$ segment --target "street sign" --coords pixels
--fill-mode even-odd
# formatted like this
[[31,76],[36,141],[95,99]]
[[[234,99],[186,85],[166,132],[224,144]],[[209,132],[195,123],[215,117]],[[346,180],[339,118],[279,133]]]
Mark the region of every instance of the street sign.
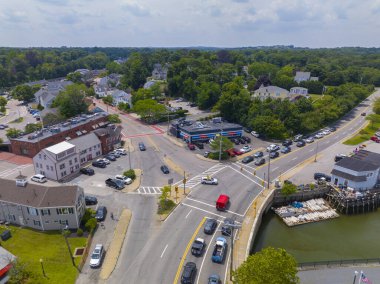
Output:
[[173,183],[173,178],[169,178],[171,179],[168,179],[168,185],[172,185]]

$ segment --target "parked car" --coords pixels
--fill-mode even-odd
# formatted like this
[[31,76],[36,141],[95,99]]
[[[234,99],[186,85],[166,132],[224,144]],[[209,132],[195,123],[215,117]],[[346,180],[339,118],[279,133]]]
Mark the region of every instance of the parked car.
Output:
[[192,255],[197,256],[202,256],[204,250],[206,246],[204,239],[200,238],[196,238],[193,243],[191,250]]
[[92,168],[87,167],[85,168],[81,168],[80,171],[81,173],[87,175],[91,176],[94,175],[95,172],[94,171]]
[[276,152],[271,152],[269,153],[269,157],[270,159],[274,159],[278,157],[279,157],[279,152],[275,151]]
[[118,190],[120,190],[124,188],[124,181],[117,179],[113,178],[109,178],[105,180],[105,184],[110,187],[114,188]]
[[280,147],[279,146],[275,144],[272,144],[268,146],[267,149],[268,152],[274,152],[280,150]]
[[239,150],[241,151],[239,152],[246,153],[252,151],[252,147],[247,145],[245,146]]
[[212,177],[207,176],[205,177],[201,177],[201,182],[202,184],[206,184],[217,185],[218,184],[218,180],[216,178],[212,178]]
[[242,136],[242,140],[243,138],[247,143],[251,143],[251,138],[250,138],[246,136]]
[[187,145],[190,151],[191,150],[195,150],[196,148],[194,144],[188,143]]
[[238,139],[241,144],[246,144],[246,140],[241,137],[236,138]]
[[234,151],[234,149],[230,149],[226,150],[227,154],[231,157],[235,157],[236,155]]
[[233,138],[232,141],[235,145],[239,145],[240,144],[240,140],[236,138]]
[[380,131],[378,132],[377,133],[376,131],[375,136],[380,138]]
[[205,151],[203,155],[203,156],[207,158],[209,156],[210,152],[209,151]]
[[195,280],[197,268],[196,269],[196,264],[193,262],[187,262],[182,273],[181,280],[181,284],[193,284]]
[[254,164],[257,166],[259,166],[265,164],[265,159],[263,158],[256,160]]
[[330,134],[332,132],[328,129],[324,129],[322,132],[323,136],[324,134],[325,136]]
[[323,173],[317,173],[319,172],[315,173],[314,174],[314,179],[316,180],[320,180],[318,179],[324,178],[327,182],[331,182],[331,176],[328,175]]
[[366,112],[362,112],[364,113],[361,113],[361,116],[366,116]]
[[92,162],[92,166],[102,168],[106,168],[107,165],[104,161],[100,160],[102,161],[97,160],[97,161]]
[[301,141],[297,142],[296,146],[299,147],[304,147],[306,144],[304,140],[299,140]]
[[108,165],[110,164],[110,160],[109,160],[105,158],[99,158],[101,159],[97,159],[96,161],[100,162],[104,162],[107,166]]
[[127,151],[123,148],[119,148],[115,150],[118,154],[126,156],[124,155],[127,155]]
[[120,180],[123,182],[124,182],[124,184],[128,185],[132,183],[133,182],[132,179],[126,176],[122,175],[117,175],[116,174],[115,179]]
[[284,146],[289,146],[293,144],[292,140],[288,139],[287,139],[283,141],[282,144]]
[[241,155],[244,153],[239,150],[235,148],[232,149],[235,155]]
[[97,210],[96,211],[95,217],[97,221],[104,221],[106,217],[107,213],[107,208],[104,206],[99,206]]
[[336,131],[336,127],[329,127],[329,128],[331,132],[335,132]]
[[91,255],[90,263],[90,267],[95,268],[100,267],[103,259],[104,253],[103,245],[101,244],[96,244],[95,248]]
[[214,219],[207,219],[205,224],[204,227],[204,233],[210,235],[212,235],[216,229],[217,227],[217,221]]
[[380,138],[376,136],[373,136],[369,139],[377,143],[380,143]]
[[285,146],[281,149],[281,153],[285,153],[284,154],[291,152],[291,148],[286,146]]
[[107,160],[112,161],[116,161],[116,157],[112,154],[108,154],[104,156]]
[[254,158],[253,156],[248,156],[246,158],[245,156],[242,160],[242,163],[246,164],[251,162],[255,159]]
[[344,154],[339,154],[335,156],[334,161],[337,162],[341,160],[346,157],[348,157]]
[[204,147],[203,143],[199,142],[194,142],[194,145],[200,149],[204,149]]
[[139,142],[138,144],[140,151],[145,151],[146,149],[146,148],[143,142]]
[[221,283],[221,279],[219,275],[215,274],[213,274],[209,276],[208,280],[208,284],[219,284]]
[[314,138],[313,137],[309,137],[305,139],[306,144],[307,143],[311,143],[314,142]]
[[118,151],[115,150],[109,153],[109,154],[113,155],[115,158],[119,158],[121,156],[118,152]]
[[259,134],[255,131],[251,131],[251,135],[257,138],[259,137]]
[[299,134],[295,136],[293,140],[295,142],[297,142],[303,139],[303,135],[301,134]]
[[243,130],[244,132],[249,133],[253,130],[250,128],[244,127]]
[[314,137],[314,138],[319,139],[323,138],[325,136],[321,133],[317,133]]
[[259,158],[264,156],[264,153],[261,151],[259,151],[254,154],[254,158]]
[[47,182],[47,180],[45,176],[41,174],[35,174],[37,175],[33,175],[31,179],[31,180],[39,183],[43,183]]
[[169,174],[170,173],[169,169],[166,165],[162,165],[160,168],[163,173],[165,174]]
[[85,196],[85,204],[88,205],[96,205],[98,202],[97,198],[93,196]]

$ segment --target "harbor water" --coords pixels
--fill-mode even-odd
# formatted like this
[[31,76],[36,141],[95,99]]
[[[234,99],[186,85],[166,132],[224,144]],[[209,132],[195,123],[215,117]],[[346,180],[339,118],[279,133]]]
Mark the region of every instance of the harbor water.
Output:
[[306,262],[355,259],[380,258],[380,210],[371,213],[354,215],[342,215],[338,218],[329,220],[292,227],[289,227],[270,209],[263,219],[253,247],[253,252],[256,252],[268,246],[284,248],[295,257],[298,262]]

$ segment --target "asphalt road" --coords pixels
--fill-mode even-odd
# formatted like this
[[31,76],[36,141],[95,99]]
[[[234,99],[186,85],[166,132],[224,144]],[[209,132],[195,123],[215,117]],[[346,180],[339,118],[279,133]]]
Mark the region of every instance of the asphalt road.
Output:
[[[22,130],[24,130],[26,124],[31,123],[35,123],[37,122],[35,118],[30,114],[28,112],[26,108],[26,106],[22,106],[18,100],[12,100],[8,101],[8,103],[6,106],[8,114],[0,117],[0,124],[7,124],[10,128],[14,128]],[[6,136],[6,129],[2,130],[0,130],[0,137],[5,141],[9,139]],[[17,123],[10,123],[20,117],[24,118],[23,122]]]
[[[197,159],[192,151],[174,145],[162,135],[164,129],[143,125],[130,116],[122,116],[124,129],[123,134],[131,139],[135,149],[131,154],[132,168],[143,168],[142,186],[161,186],[167,183],[167,179],[171,177],[176,181],[181,180],[182,176],[174,171],[167,175],[163,175],[159,168],[165,157],[169,157],[180,168],[190,175],[188,182],[192,185],[190,194],[173,212],[163,223],[157,220],[155,216],[157,198],[153,195],[135,194],[117,194],[113,192],[105,194],[100,198],[112,208],[116,206],[128,206],[133,212],[131,224],[116,268],[107,283],[121,283],[127,279],[131,283],[177,283],[179,277],[182,272],[182,266],[188,261],[194,261],[198,268],[197,283],[205,283],[210,273],[217,273],[225,280],[228,257],[223,264],[216,264],[211,262],[211,255],[216,237],[220,235],[219,229],[211,236],[206,236],[203,232],[202,222],[206,218],[214,218],[221,222],[227,217],[231,217],[238,222],[242,221],[248,207],[261,191],[265,173],[267,180],[268,164],[256,168],[253,163],[245,165],[240,163],[225,163],[221,165]],[[368,100],[360,105],[337,124],[338,130],[318,141],[301,148],[293,147],[292,152],[271,161],[270,176],[271,181],[309,158],[335,144],[356,131],[365,123],[365,119],[359,113],[368,112],[369,101],[375,96],[373,94]],[[198,236],[206,239],[208,249],[203,257],[195,258],[188,249],[193,239]],[[231,206],[227,212],[219,212],[214,207],[216,199],[221,192],[231,196]],[[219,185],[215,186],[198,184],[199,177],[207,175],[211,175],[219,179]],[[141,141],[145,142],[148,149],[144,152],[138,151],[137,143]],[[128,166],[126,157],[123,166]],[[84,190],[91,190],[91,186]],[[337,153],[331,153],[332,157]]]

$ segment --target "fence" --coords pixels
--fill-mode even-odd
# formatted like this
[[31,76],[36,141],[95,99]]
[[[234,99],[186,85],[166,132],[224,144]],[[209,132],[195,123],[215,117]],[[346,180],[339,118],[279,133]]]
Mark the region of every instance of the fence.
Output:
[[325,261],[313,262],[309,262],[299,263],[297,267],[301,270],[305,270],[318,268],[325,267],[329,268],[330,267],[353,266],[367,265],[370,264],[380,264],[380,258],[372,258],[368,259],[357,259],[337,260]]

